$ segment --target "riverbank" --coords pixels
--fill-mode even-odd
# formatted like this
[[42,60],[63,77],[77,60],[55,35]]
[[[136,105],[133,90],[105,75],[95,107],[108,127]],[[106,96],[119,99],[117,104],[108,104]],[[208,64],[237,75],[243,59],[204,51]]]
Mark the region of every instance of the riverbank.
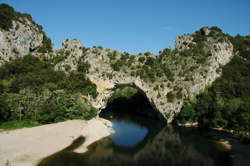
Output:
[[[227,151],[229,151],[231,160],[232,166],[250,166],[250,160],[249,156],[250,152],[250,145],[241,143],[240,141],[235,138],[234,133],[232,130],[228,130],[221,128],[209,128],[207,133],[209,137],[212,137],[212,139],[217,141],[222,144],[223,144]],[[198,127],[198,123],[178,123],[177,126],[188,127]]]
[[220,129],[210,129],[208,132],[209,136],[223,144],[229,151],[232,164],[232,166],[249,166],[250,164],[250,160],[249,156],[250,150],[250,145],[241,143],[236,139],[232,136],[234,135],[228,131],[224,131]]
[[85,142],[74,151],[81,153],[87,151],[87,146],[94,142],[111,134],[112,131],[111,128],[112,125],[110,121],[100,118],[96,118],[88,121],[84,120],[70,120],[63,122],[52,124],[45,125],[31,128],[27,128],[0,132],[0,165],[5,166],[7,162],[12,166],[35,166],[40,160],[49,155],[61,150],[66,147],[70,145],[73,141],[81,136],[85,137]]

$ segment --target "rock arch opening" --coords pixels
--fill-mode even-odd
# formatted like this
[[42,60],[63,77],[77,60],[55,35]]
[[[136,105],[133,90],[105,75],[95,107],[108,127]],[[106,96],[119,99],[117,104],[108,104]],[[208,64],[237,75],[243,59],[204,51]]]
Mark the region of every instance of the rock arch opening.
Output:
[[165,121],[165,119],[163,116],[155,106],[153,102],[148,99],[145,93],[140,88],[133,84],[118,84],[120,85],[116,85],[113,89],[113,93],[109,99],[108,98],[107,104],[105,108],[101,110],[100,115],[101,117],[103,113],[107,112],[124,113],[128,114],[141,116],[157,120]]

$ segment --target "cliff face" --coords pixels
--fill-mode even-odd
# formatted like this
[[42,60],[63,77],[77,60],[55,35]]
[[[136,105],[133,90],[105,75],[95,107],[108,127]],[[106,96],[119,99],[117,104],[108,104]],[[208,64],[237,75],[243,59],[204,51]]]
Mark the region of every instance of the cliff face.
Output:
[[7,31],[3,29],[0,29],[0,64],[2,64],[5,62],[20,56],[26,55],[33,51],[40,46],[41,46],[43,39],[44,34],[40,31],[38,26],[26,18],[20,18],[22,19],[18,21],[16,20],[12,20],[12,28],[11,28]]
[[30,53],[41,58],[61,58],[55,66],[55,70],[62,70],[66,72],[77,70],[79,65],[83,63],[86,68],[86,76],[96,85],[98,93],[98,97],[85,96],[92,105],[100,110],[106,106],[108,99],[117,87],[122,86],[131,86],[140,90],[148,99],[159,115],[159,118],[165,118],[168,122],[172,121],[175,114],[179,112],[183,104],[187,100],[192,100],[194,96],[201,92],[217,78],[221,75],[221,67],[229,62],[233,54],[233,47],[229,40],[219,32],[213,29],[205,28],[190,35],[179,36],[176,41],[176,50],[165,49],[158,55],[153,55],[149,53],[134,55],[100,47],[88,48],[84,48],[82,44],[79,40],[65,40],[62,45],[61,49],[57,50],[50,54],[44,54],[33,52],[42,45],[44,34],[35,23],[24,17],[20,20],[13,20],[13,26],[8,31],[0,28],[0,65],[19,56],[22,56]]
[[[163,116],[169,122],[171,122],[175,114],[179,112],[185,100],[192,100],[194,96],[201,92],[217,78],[221,73],[221,67],[229,62],[233,54],[233,45],[227,40],[219,40],[209,35],[209,29],[205,29],[207,34],[203,34],[202,48],[196,48],[201,46],[195,42],[196,33],[179,37],[176,41],[176,50],[169,53],[163,53],[159,55],[132,55],[113,50],[100,48],[90,48],[84,51],[80,41],[76,40],[68,40],[63,43],[62,49],[69,52],[68,57],[57,66],[61,69],[66,65],[70,65],[72,70],[76,69],[77,63],[82,56],[85,62],[90,64],[90,68],[86,76],[97,86],[97,90],[99,94],[95,99],[88,97],[88,99],[94,107],[101,109],[105,107],[109,98],[117,87],[124,86],[131,86],[136,88],[146,95],[154,108],[160,113],[159,117]],[[147,59],[150,59],[159,65],[163,68],[167,67],[173,75],[167,76],[156,76],[154,80],[147,79],[141,76],[139,72],[146,72],[143,70],[139,70],[142,66],[150,68],[148,70],[154,72],[155,65],[147,65]],[[194,48],[204,50],[198,54],[192,55],[195,50]],[[142,57],[147,58],[143,63],[140,59]],[[118,63],[119,70],[114,66]],[[128,63],[124,65],[125,62],[129,62]]]

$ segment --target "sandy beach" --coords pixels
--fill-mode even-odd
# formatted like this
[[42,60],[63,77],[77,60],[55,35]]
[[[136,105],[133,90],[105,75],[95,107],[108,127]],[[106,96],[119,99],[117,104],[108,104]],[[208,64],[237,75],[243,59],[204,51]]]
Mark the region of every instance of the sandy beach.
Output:
[[112,124],[110,121],[100,118],[96,118],[88,121],[82,120],[70,120],[63,122],[52,124],[45,125],[31,128],[27,128],[8,131],[4,131],[0,132],[0,165],[3,166],[7,165],[10,166],[34,166],[42,159],[54,153],[59,151],[68,146],[76,139],[81,136],[85,137],[85,142],[79,147],[74,152],[82,153],[87,151],[87,146],[96,141],[109,135],[113,132],[111,128]]

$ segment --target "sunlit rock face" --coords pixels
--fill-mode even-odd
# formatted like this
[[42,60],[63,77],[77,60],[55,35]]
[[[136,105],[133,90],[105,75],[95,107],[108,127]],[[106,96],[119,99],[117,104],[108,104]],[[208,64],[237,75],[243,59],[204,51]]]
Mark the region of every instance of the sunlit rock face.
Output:
[[63,56],[59,62],[55,65],[55,69],[67,72],[76,70],[80,62],[84,62],[89,67],[83,77],[87,76],[96,86],[99,95],[95,98],[89,96],[85,96],[86,100],[95,107],[100,110],[106,107],[108,99],[113,93],[116,88],[120,86],[131,86],[142,92],[147,98],[151,104],[151,106],[165,118],[167,122],[171,122],[176,113],[180,111],[183,105],[186,100],[192,100],[195,96],[201,92],[221,75],[222,66],[228,63],[233,55],[233,46],[225,36],[217,37],[223,32],[214,32],[208,28],[204,28],[190,35],[184,35],[177,38],[176,43],[176,47],[174,50],[166,49],[160,52],[159,55],[153,55],[150,53],[141,53],[137,55],[132,55],[128,53],[123,53],[115,50],[107,49],[101,47],[85,48],[79,40],[65,40],[62,45],[61,49],[55,51],[49,54],[36,53],[33,51],[42,44],[43,38],[43,33],[39,31],[39,27],[28,20],[24,20],[20,22],[13,21],[13,28],[8,31],[0,30],[0,64],[20,56],[30,53],[43,59],[45,57],[50,58],[54,55]]
[[19,21],[15,20],[12,21],[12,29],[11,27],[8,31],[1,29],[0,30],[0,65],[8,61],[17,58],[15,57],[20,57],[26,55],[30,53],[42,45],[42,43],[44,35],[37,25],[25,18],[20,18]]
[[[154,109],[161,113],[168,122],[172,121],[175,114],[179,112],[185,100],[193,99],[195,95],[199,94],[217,78],[221,75],[221,67],[229,62],[233,55],[233,46],[228,40],[218,41],[208,36],[201,49],[208,51],[209,55],[203,59],[202,63],[196,61],[196,57],[188,56],[183,56],[182,53],[188,51],[195,43],[192,35],[179,36],[176,42],[176,49],[174,55],[147,55],[143,54],[137,55],[132,55],[113,50],[100,48],[89,48],[83,52],[79,43],[74,40],[69,40],[62,45],[67,45],[67,49],[71,51],[70,58],[67,58],[67,64],[70,64],[72,69],[76,68],[74,61],[77,61],[81,56],[91,65],[87,76],[97,87],[98,95],[95,99],[88,97],[89,102],[95,107],[101,110],[106,107],[108,99],[113,93],[116,88],[120,86],[131,86],[141,91],[148,99]],[[137,67],[145,65],[138,59],[141,57],[157,59],[163,57],[159,63],[164,63],[171,70],[174,79],[171,80],[166,77],[158,77],[153,81],[142,78],[134,73],[138,72]],[[113,65],[119,60],[129,61],[132,59],[130,63],[125,66],[123,66],[117,71]],[[204,33],[205,36],[209,34],[209,30],[205,28]],[[167,94],[172,94],[172,96]]]

